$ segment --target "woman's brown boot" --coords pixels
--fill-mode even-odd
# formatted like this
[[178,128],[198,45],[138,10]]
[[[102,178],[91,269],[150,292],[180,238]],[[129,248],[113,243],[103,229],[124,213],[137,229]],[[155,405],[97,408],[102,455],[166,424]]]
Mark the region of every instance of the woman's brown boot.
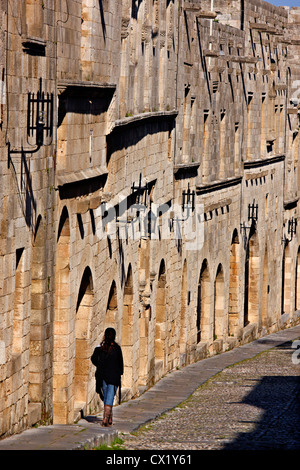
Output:
[[109,424],[109,419],[112,407],[109,405],[104,405],[104,411],[102,423],[102,426],[107,427]]
[[112,410],[113,407],[111,407],[108,421],[108,425],[111,426],[112,424],[112,419],[113,415]]

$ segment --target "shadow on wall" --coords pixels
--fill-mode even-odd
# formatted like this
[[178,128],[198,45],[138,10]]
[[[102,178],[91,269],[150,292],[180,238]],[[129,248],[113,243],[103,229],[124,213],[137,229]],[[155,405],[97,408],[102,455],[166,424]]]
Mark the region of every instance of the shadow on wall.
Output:
[[245,399],[242,403],[250,405],[264,410],[263,417],[257,424],[255,431],[242,433],[233,441],[224,446],[222,450],[300,450],[300,377],[296,376],[268,376],[263,378]]

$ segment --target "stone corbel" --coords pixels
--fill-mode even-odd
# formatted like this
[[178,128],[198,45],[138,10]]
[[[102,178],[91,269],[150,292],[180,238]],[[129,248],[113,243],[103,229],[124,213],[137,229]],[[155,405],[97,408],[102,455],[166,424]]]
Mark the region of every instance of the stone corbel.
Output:
[[142,26],[141,35],[141,41],[146,43],[150,43],[151,39],[152,26],[153,25],[144,23]]
[[205,49],[203,52],[204,56],[207,57],[219,57],[219,51],[209,50],[211,49]]
[[129,30],[130,18],[128,17],[123,17],[121,21],[121,39],[125,39],[129,34]]
[[201,11],[197,13],[197,18],[214,19],[217,17],[217,13],[214,11]]

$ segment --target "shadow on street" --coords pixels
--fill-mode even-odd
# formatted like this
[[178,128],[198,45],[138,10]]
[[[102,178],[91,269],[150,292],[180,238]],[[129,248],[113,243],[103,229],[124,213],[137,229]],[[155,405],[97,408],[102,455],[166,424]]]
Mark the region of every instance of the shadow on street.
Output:
[[241,402],[264,410],[263,417],[257,424],[255,431],[242,433],[233,441],[225,445],[223,449],[228,450],[300,450],[300,378],[296,376],[265,376],[259,383],[247,396],[243,402]]

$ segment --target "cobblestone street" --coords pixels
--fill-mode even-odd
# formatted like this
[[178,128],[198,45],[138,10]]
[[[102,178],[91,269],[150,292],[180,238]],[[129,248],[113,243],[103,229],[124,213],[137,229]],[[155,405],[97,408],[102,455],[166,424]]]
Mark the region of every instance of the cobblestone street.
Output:
[[300,450],[300,406],[299,402],[300,380],[299,376],[300,368],[298,351],[292,348],[292,341],[258,355],[252,359],[241,362],[217,374],[200,387],[184,402],[158,419],[145,426],[135,433],[123,436],[126,450],[222,450],[226,449],[255,450],[268,450],[273,449]]

